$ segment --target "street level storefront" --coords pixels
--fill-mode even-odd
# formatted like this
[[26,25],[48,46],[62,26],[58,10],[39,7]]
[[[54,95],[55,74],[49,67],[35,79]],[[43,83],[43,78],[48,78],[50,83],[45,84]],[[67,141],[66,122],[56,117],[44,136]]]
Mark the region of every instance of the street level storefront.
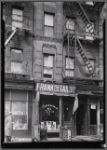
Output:
[[[15,77],[15,79],[13,78],[9,78],[9,76],[8,75],[8,80],[6,77],[5,86],[4,100],[5,107],[4,116],[5,128],[7,127],[9,123],[6,120],[6,119],[11,111],[12,115],[12,133],[11,135],[12,139],[19,138],[31,138],[32,136],[32,108],[33,108],[32,104],[33,98],[34,82],[28,79],[28,80],[23,77],[22,76],[20,80]],[[4,139],[6,134],[4,130]]]
[[101,97],[95,95],[89,92],[87,94],[87,91],[83,91],[82,93],[77,92],[75,86],[70,84],[70,85],[63,84],[43,83],[36,83],[36,95],[35,102],[33,110],[35,110],[33,116],[34,123],[35,125],[39,125],[41,129],[42,129],[46,128],[49,138],[50,136],[52,137],[56,136],[61,137],[62,131],[61,129],[65,127],[70,128],[72,136],[81,135],[100,135],[101,133],[101,129],[100,131],[101,126],[100,119],[100,105]]
[[69,85],[63,84],[65,85],[60,84],[46,83],[37,83],[36,86],[36,93],[35,108],[36,112],[34,112],[36,115],[35,119],[34,117],[35,124],[39,124],[42,129],[44,128],[47,128],[48,136],[55,136],[55,135],[59,137],[61,133],[60,132],[60,128],[64,126],[67,126],[74,127],[70,125],[72,125],[74,121],[72,117],[73,108],[75,99],[77,96],[77,94],[75,94],[75,86],[73,85],[67,86]]

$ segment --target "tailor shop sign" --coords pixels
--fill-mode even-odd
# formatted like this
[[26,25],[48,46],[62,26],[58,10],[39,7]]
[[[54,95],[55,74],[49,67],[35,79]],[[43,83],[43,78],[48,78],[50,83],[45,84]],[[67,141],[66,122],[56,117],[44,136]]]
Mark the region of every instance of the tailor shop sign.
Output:
[[37,90],[41,91],[52,92],[56,93],[54,92],[63,93],[74,93],[75,91],[75,86],[73,86],[69,85],[71,86],[65,85],[52,84],[44,83],[37,83],[36,86],[36,90],[39,91]]

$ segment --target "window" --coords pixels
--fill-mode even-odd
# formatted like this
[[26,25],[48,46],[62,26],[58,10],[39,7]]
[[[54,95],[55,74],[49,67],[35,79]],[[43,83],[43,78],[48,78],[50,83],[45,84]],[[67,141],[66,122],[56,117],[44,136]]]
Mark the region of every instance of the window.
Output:
[[66,27],[67,31],[68,29],[72,30],[75,30],[75,20],[72,18],[67,18]]
[[91,104],[90,107],[90,125],[96,125],[97,123],[97,106],[95,104]]
[[71,58],[66,57],[66,68],[65,73],[66,77],[74,77],[74,58],[69,57]]
[[45,12],[44,17],[44,35],[49,37],[53,37],[54,33],[54,14],[46,14]]
[[92,1],[86,1],[88,2],[84,2],[88,5],[94,6],[92,5],[94,5]]
[[13,30],[17,27],[22,28],[23,26],[23,11],[20,9],[13,8],[12,11],[12,30]]
[[11,72],[14,73],[23,74],[22,61],[23,60],[22,55],[22,50],[12,49],[11,52]]
[[7,114],[10,112],[12,112],[12,118],[13,126],[13,130],[27,130],[28,128],[28,100],[27,96],[28,98],[28,93],[25,91],[11,90],[13,91],[11,91],[7,93],[7,91],[5,92],[5,96],[8,94],[8,98],[5,97],[5,112],[5,117],[9,115]]
[[52,55],[44,54],[44,62],[43,75],[44,78],[53,78],[53,66],[54,56]]

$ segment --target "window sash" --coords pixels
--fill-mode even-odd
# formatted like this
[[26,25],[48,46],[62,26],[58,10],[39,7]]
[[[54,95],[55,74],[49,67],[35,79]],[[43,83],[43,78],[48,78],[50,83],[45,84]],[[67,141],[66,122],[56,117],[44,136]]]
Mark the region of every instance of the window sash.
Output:
[[44,16],[44,25],[53,27],[54,25],[54,15],[46,14]]
[[11,71],[12,73],[23,74],[23,72],[22,63],[16,62],[11,62]]
[[65,72],[65,76],[68,77],[74,77],[74,70],[67,70],[66,68]]
[[12,12],[12,19],[18,21],[23,21],[23,11],[19,9],[13,9]]
[[46,26],[45,24],[44,29],[44,36],[53,37],[54,33],[54,28],[49,26]]
[[49,55],[44,55],[44,67],[53,67],[53,56]]

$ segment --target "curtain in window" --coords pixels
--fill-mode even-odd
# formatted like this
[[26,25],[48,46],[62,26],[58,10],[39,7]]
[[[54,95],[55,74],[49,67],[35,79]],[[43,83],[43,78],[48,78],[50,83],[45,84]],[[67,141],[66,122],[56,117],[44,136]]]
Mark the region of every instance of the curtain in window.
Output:
[[66,69],[74,69],[74,59],[72,58],[66,58]]
[[66,29],[74,30],[75,28],[75,23],[74,19],[71,19],[71,18],[67,21],[66,25]]

